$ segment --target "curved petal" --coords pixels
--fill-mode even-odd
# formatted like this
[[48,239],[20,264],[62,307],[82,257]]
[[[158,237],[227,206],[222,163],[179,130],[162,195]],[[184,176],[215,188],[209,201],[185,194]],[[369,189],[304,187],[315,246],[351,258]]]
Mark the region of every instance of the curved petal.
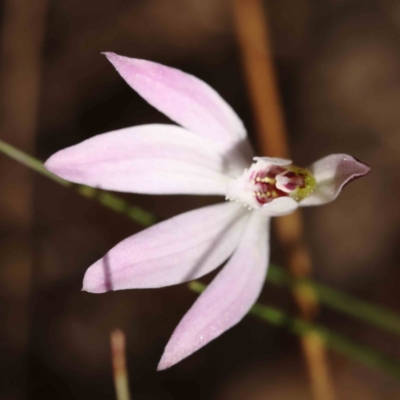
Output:
[[221,97],[216,91],[203,81],[191,75],[174,68],[168,67],[154,62],[121,56],[114,53],[104,53],[108,59],[127,83],[151,105],[182,126],[195,133],[212,140],[220,145],[225,149],[231,149],[233,144],[238,144],[246,138],[246,131],[242,122],[233,110]]
[[259,213],[253,212],[242,238],[238,248],[228,263],[200,296],[178,325],[166,347],[158,367],[159,370],[168,368],[185,358],[223,333],[241,320],[250,309],[258,297],[262,289],[266,273],[269,254],[268,233],[268,218],[263,216]]
[[172,125],[153,124],[133,127],[98,135],[79,144],[60,151],[53,155],[45,164],[46,168],[55,174],[70,181],[104,189],[130,192],[156,194],[210,194],[225,195],[230,172],[223,156],[216,152],[209,143],[183,128]]
[[253,160],[258,161],[262,161],[267,164],[271,164],[279,166],[284,166],[292,164],[292,160],[275,157],[253,157]]
[[280,197],[282,198],[277,198],[270,202],[263,205],[261,209],[262,213],[267,216],[274,217],[281,216],[289,214],[293,212],[298,208],[298,204],[293,198],[287,197]]
[[309,206],[325,204],[334,200],[340,193],[343,187],[350,182],[355,179],[362,177],[370,172],[370,168],[353,157],[346,154],[334,154],[323,158],[311,165],[310,170],[316,180],[316,187],[313,194],[303,200],[298,204],[301,206]]
[[88,269],[84,277],[83,290],[96,293],[114,290],[137,288],[154,288],[172,285],[198,278],[208,273],[217,267],[229,257],[237,246],[250,214],[237,205],[232,203],[224,203],[207,207],[185,213],[160,223],[122,241]]

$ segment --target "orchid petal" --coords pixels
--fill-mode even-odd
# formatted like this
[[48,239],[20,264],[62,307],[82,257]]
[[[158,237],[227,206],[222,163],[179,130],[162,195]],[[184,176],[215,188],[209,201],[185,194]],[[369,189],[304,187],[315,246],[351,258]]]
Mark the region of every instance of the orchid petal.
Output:
[[149,61],[121,56],[114,53],[104,53],[125,81],[141,96],[154,107],[179,124],[193,132],[209,139],[226,149],[228,148],[232,150],[235,145],[239,145],[246,137],[246,131],[242,122],[234,111],[221,97],[218,93],[207,84],[201,80],[180,70]]
[[191,354],[208,343],[239,322],[247,313],[258,297],[262,289],[266,273],[269,254],[268,235],[268,226],[269,218],[263,216],[254,211],[243,235],[239,246],[230,260],[208,287],[200,296],[178,325],[166,347],[158,368],[160,370],[168,368]]
[[264,215],[272,217],[281,216],[289,214],[293,212],[298,208],[298,204],[293,198],[287,197],[280,197],[282,198],[277,198],[270,202],[263,205],[261,211]]
[[262,161],[267,164],[271,164],[279,166],[284,166],[292,164],[292,160],[275,157],[253,157],[253,160],[256,161]]
[[225,203],[203,208],[185,213],[160,223],[122,241],[88,269],[84,277],[83,290],[96,293],[100,293],[110,290],[115,290],[137,288],[154,288],[172,285],[198,278],[208,273],[217,267],[229,257],[237,246],[249,215],[242,207],[233,203]]
[[126,192],[157,194],[210,194],[225,195],[229,175],[233,173],[229,169],[223,156],[214,150],[209,142],[182,128],[174,125],[151,124],[133,127],[98,135],[79,144],[60,151],[52,156],[45,164],[46,168],[55,174],[67,180],[74,182],[104,189]]
[[314,191],[311,195],[300,202],[300,206],[309,206],[325,204],[334,200],[340,193],[344,186],[353,180],[363,176],[370,172],[370,168],[353,157],[346,154],[334,154],[323,158],[311,165],[310,170],[316,180],[316,187]]

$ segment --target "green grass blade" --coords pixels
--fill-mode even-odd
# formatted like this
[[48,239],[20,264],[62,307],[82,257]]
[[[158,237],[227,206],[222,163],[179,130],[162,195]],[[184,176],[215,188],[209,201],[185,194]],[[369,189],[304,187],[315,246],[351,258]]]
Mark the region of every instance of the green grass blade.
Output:
[[400,335],[400,317],[398,314],[369,302],[363,301],[325,285],[306,279],[295,279],[287,272],[282,268],[275,265],[270,265],[268,275],[268,281],[277,285],[284,285],[288,284],[292,286],[307,285],[313,289],[318,297],[319,301],[323,304],[348,315],[359,319],[376,326],[384,330]]
[[[250,311],[250,314],[255,316],[273,325],[286,328],[292,333],[298,335],[305,335],[314,332],[325,342],[328,347],[340,353],[373,369],[387,373],[400,380],[400,362],[371,347],[351,340],[344,336],[331,331],[325,327],[307,322],[298,318],[292,317],[280,310],[274,307],[266,306],[256,303]],[[196,293],[201,293],[207,286],[197,281],[195,281],[188,284],[189,288]]]
[[61,185],[75,189],[79,194],[89,199],[94,199],[106,207],[114,211],[125,215],[134,221],[145,227],[153,225],[156,221],[156,217],[151,213],[137,206],[132,205],[123,199],[107,192],[83,185],[78,185],[65,180],[53,174],[46,169],[41,161],[0,140],[0,152],[8,156],[18,162],[39,173]]

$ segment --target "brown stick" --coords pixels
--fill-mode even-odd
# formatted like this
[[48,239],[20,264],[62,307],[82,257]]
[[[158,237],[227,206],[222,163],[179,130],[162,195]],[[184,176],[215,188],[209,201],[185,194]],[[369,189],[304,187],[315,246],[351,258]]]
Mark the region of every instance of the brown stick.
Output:
[[[19,398],[23,396],[24,383],[22,383],[26,369],[26,353],[30,330],[30,311],[32,258],[31,245],[32,207],[32,173],[22,166],[11,162],[7,159],[0,158],[0,185],[1,189],[0,204],[0,229],[6,233],[0,242],[0,274],[1,308],[8,311],[0,330],[0,342],[6,343],[5,350],[2,356],[2,363],[8,367],[2,369],[0,378],[2,389],[11,398]],[[0,89],[0,130],[1,138],[25,151],[33,153],[40,88],[41,50],[44,35],[47,0],[3,0],[4,11],[2,29],[0,37],[1,64]]]
[[[270,156],[289,158],[289,151],[286,130],[273,61],[269,36],[266,11],[262,4],[261,0],[233,0],[233,6],[237,35],[240,43],[249,92],[253,107],[261,153]],[[309,250],[303,241],[303,225],[300,212],[296,212],[290,215],[276,219],[276,224],[278,235],[288,257],[287,263],[291,273],[297,277],[304,277],[310,274],[312,268],[312,264]],[[314,398],[318,400],[335,400],[333,384],[328,365],[326,349],[322,340],[317,333],[312,333],[300,339],[309,371]],[[309,320],[314,319],[318,311],[318,305],[315,293],[311,287],[303,285],[294,290],[293,295],[303,318]]]
[[117,400],[130,400],[130,395],[128,377],[126,363],[125,352],[125,336],[122,331],[117,329],[111,333],[111,350],[112,356],[113,374]]

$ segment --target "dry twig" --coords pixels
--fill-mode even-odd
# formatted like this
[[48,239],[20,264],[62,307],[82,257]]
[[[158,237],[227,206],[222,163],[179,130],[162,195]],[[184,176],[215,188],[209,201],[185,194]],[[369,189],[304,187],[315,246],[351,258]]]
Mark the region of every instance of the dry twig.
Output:
[[126,364],[125,351],[125,337],[124,333],[120,330],[116,329],[111,334],[111,348],[113,371],[114,382],[116,393],[117,400],[130,400],[130,395],[128,377]]
[[[269,37],[266,11],[261,0],[234,0],[234,13],[237,35],[241,46],[248,87],[253,106],[260,148],[262,153],[274,157],[289,158],[289,154],[286,131],[280,97],[278,90]],[[300,212],[277,219],[276,224],[278,235],[288,257],[287,261],[290,271],[295,277],[302,278],[310,274],[312,266],[309,250],[302,239],[303,233],[303,226]],[[335,400],[333,384],[328,365],[326,349],[322,340],[317,333],[312,332],[300,338],[306,359],[311,380],[315,400]],[[294,289],[293,294],[300,310],[301,315],[305,320],[310,321],[315,317],[318,311],[318,304],[313,288],[307,284]]]

